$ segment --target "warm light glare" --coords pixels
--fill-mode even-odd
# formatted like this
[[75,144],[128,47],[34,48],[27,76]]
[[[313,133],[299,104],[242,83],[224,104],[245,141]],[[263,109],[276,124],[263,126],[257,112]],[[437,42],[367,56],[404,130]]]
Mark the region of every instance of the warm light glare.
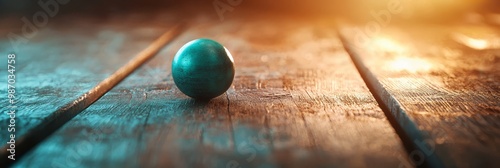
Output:
[[381,49],[381,50],[393,52],[402,53],[406,51],[406,48],[403,46],[395,42],[394,41],[387,38],[376,38],[375,40],[374,38],[375,46],[377,47]]
[[429,62],[428,61],[416,58],[412,58],[402,57],[403,58],[398,58],[390,62],[389,63],[388,67],[390,70],[397,71],[405,71],[413,73],[420,72],[424,72],[428,71],[432,68],[432,64]]
[[404,71],[412,73],[429,71],[432,67],[431,63],[423,59],[408,57],[413,52],[408,49],[404,44],[398,43],[391,39],[382,37],[378,37],[373,40],[373,45],[377,50],[385,52],[393,52],[390,54],[397,57],[392,61],[388,62],[385,68],[391,71]]
[[410,18],[417,19],[415,18],[432,19],[455,19],[456,16],[468,11],[472,11],[484,5],[486,0],[412,0],[363,0],[357,1],[350,2],[355,5],[352,10],[360,17],[378,23],[380,26],[401,18]]
[[487,40],[481,39],[472,38],[462,34],[455,34],[454,37],[457,41],[469,47],[479,50],[481,50],[489,48],[490,46],[489,42]]

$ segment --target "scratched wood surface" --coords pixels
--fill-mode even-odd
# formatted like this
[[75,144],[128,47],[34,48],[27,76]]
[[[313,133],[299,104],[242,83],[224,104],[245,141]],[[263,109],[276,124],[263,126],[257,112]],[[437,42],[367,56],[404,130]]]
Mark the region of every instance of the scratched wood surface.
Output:
[[[0,53],[5,56],[10,53],[15,53],[17,57],[16,64],[16,94],[17,98],[16,129],[15,135],[18,140],[35,127],[50,118],[51,113],[67,103],[74,101],[77,97],[90,89],[124,64],[135,54],[143,49],[163,31],[155,27],[144,27],[132,25],[127,25],[130,29],[113,26],[117,21],[98,20],[90,18],[81,18],[87,20],[82,22],[67,21],[74,26],[66,27],[62,22],[56,22],[39,29],[31,38],[27,38],[28,42],[24,44],[20,44],[15,48],[8,39],[1,39]],[[0,140],[7,142],[10,134],[7,130],[9,115],[0,115],[1,126]],[[2,35],[12,32],[21,35],[18,29],[13,26],[2,31]],[[8,101],[1,101],[1,111],[7,111]],[[6,94],[6,87],[1,87],[1,91]],[[1,67],[3,74],[7,72],[5,67]],[[5,86],[7,81],[2,80]],[[127,43],[133,40],[133,44]],[[164,18],[167,20],[172,18]]]
[[[38,146],[15,166],[20,167],[40,166],[45,167],[237,167],[394,167],[409,164],[401,142],[360,77],[331,27],[317,21],[277,19],[249,18],[238,21],[228,19],[222,22],[201,17],[193,20],[192,26],[175,41],[149,63],[140,69]],[[235,59],[236,75],[233,85],[225,94],[207,102],[195,101],[180,93],[173,83],[170,73],[170,63],[175,52],[186,42],[199,37],[212,38],[224,44],[232,53]],[[106,55],[112,58],[123,59],[121,55]],[[140,39],[142,34],[126,34]],[[136,46],[130,40],[127,45]],[[102,59],[94,57],[88,59]],[[83,78],[96,78],[87,76]]]
[[[449,25],[411,25],[396,27],[384,27],[380,33],[365,40],[351,28],[343,32],[367,69],[377,78],[371,82],[379,82],[401,106],[393,106],[392,111],[401,124],[408,126],[408,122],[404,123],[405,117],[402,113],[406,113],[409,119],[422,133],[426,142],[423,154],[428,155],[435,153],[447,167],[497,167],[500,163],[500,98],[500,48],[497,43],[500,38],[498,29],[482,24],[453,24]],[[380,88],[375,94],[383,94]],[[390,97],[386,97],[385,100],[390,101]]]

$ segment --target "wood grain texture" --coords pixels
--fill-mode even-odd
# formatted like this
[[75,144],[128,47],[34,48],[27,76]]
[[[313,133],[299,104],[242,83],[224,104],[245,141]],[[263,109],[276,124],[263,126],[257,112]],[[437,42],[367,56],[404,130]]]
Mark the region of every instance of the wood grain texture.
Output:
[[[18,158],[22,151],[27,148],[28,144],[22,142],[27,142],[31,145],[34,139],[38,140],[43,131],[48,131],[53,128],[42,128],[53,120],[64,122],[56,117],[63,117],[68,118],[68,116],[53,115],[70,103],[75,103],[78,97],[96,85],[110,74],[128,61],[134,54],[127,54],[131,52],[137,53],[143,49],[139,47],[145,47],[155,38],[153,34],[161,33],[161,31],[152,32],[151,30],[137,29],[131,29],[127,31],[119,30],[117,26],[102,24],[99,30],[93,30],[83,24],[75,24],[73,28],[63,27],[53,25],[40,30],[28,39],[28,43],[20,45],[15,48],[8,39],[2,40],[3,54],[12,53],[17,53],[17,79],[16,87],[19,95],[17,104],[19,108],[16,114],[16,143],[17,147],[16,158]],[[123,43],[128,40],[139,40],[128,35],[139,34],[143,35],[134,47]],[[9,132],[2,125],[1,141],[8,141]],[[2,115],[0,119],[5,126],[9,125],[8,115]],[[2,111],[6,111],[8,101],[2,101]],[[33,135],[38,137],[24,137],[38,128]],[[99,59],[108,55],[113,55],[108,59]],[[93,24],[97,24],[90,20],[86,22]],[[4,68],[1,72],[7,72]]]
[[[52,167],[223,167],[370,167],[395,167],[409,164],[401,142],[361,79],[331,27],[317,21],[291,20],[284,18],[261,19],[249,17],[244,21],[227,20],[221,22],[200,17],[192,21],[192,27],[175,42],[145,66],[107,94],[99,101],[76,117],[15,166],[26,167],[37,165]],[[235,59],[236,75],[233,85],[225,94],[206,102],[195,101],[180,93],[171,79],[170,65],[173,55],[186,42],[199,37],[207,37],[219,41],[231,51]]]
[[[390,94],[385,96],[386,100],[394,99],[399,105],[390,110],[401,125],[415,124],[417,129],[420,130],[424,139],[412,139],[423,142],[424,150],[419,152],[425,156],[436,154],[444,163],[448,167],[498,167],[500,154],[500,82],[500,48],[488,45],[484,45],[483,41],[492,41],[491,38],[498,38],[498,31],[483,25],[420,25],[416,24],[398,27],[386,27],[378,34],[369,38],[362,38],[358,27],[352,27],[343,31],[368,71],[376,77],[376,81]],[[374,90],[375,94],[384,94],[379,90]],[[464,42],[462,37],[472,37]],[[418,155],[419,151],[415,151],[415,156]],[[478,37],[488,37],[482,40]],[[414,158],[417,162],[421,160]]]

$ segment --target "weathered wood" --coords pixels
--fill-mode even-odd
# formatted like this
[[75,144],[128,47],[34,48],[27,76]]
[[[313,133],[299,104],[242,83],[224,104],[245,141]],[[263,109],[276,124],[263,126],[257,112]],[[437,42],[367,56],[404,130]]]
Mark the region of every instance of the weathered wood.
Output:
[[[473,28],[467,25],[420,25],[416,24],[398,27],[385,27],[380,34],[360,40],[363,34],[355,29],[343,28],[341,32],[345,36],[352,51],[353,58],[360,60],[358,69],[363,73],[365,81],[373,85],[380,85],[371,90],[374,94],[380,96],[393,120],[403,127],[409,136],[415,138],[408,141],[422,144],[420,148],[412,152],[411,157],[420,155],[425,157],[437,155],[447,167],[498,167],[500,154],[500,82],[499,48],[478,48],[483,42],[471,40],[458,42],[456,37],[471,36],[492,38],[496,35],[485,35],[485,25],[477,25]],[[419,162],[423,160],[416,157],[412,160]],[[487,31],[491,33],[498,33],[497,31]]]
[[0,160],[0,163],[9,162],[14,162],[14,158],[8,158],[8,156],[14,154],[19,158],[49,136],[72,118],[91,105],[120,82],[134,71],[140,66],[153,57],[167,44],[178,35],[181,29],[180,25],[174,25],[171,29],[162,35],[150,45],[127,63],[88,91],[84,93],[74,100],[64,105],[48,115],[38,125],[34,125],[32,129],[27,132],[23,135],[19,136],[15,139],[15,143],[17,146],[15,154],[7,150],[13,148],[9,144],[2,148],[3,153],[0,155],[4,160]]
[[[136,67],[124,68],[116,74],[114,78],[107,78],[109,74],[128,61],[133,54],[127,54],[132,51],[136,53],[141,50],[136,47],[147,47],[146,40],[137,42],[135,47],[124,44],[126,38],[134,39],[128,35],[137,34],[137,30],[121,31],[112,25],[106,29],[91,31],[81,25],[75,25],[75,30],[67,32],[56,26],[47,28],[36,33],[34,37],[28,39],[29,43],[15,47],[10,45],[9,39],[2,40],[2,54],[17,53],[17,81],[16,85],[18,98],[16,120],[16,155],[17,159],[34,145],[43,139],[79,112],[85,108],[107,91],[106,89],[118,82]],[[7,164],[9,152],[6,151],[7,146],[3,145],[1,163]],[[1,142],[7,142],[10,135],[5,129],[0,138]],[[7,126],[9,121],[9,115],[2,115],[0,119],[4,125],[2,127]],[[154,39],[151,34],[141,33],[142,38]],[[2,100],[2,111],[6,111],[8,102]],[[88,91],[104,78],[109,79],[103,82],[91,91]],[[138,65],[128,64],[134,67],[143,64],[139,62]],[[103,43],[106,48],[99,48]],[[110,25],[101,24],[103,28]],[[85,47],[78,45],[83,43]],[[4,68],[1,72],[7,72]],[[149,51],[154,51],[151,47]]]
[[[58,167],[197,167],[311,167],[360,167],[364,166],[395,167],[408,164],[402,144],[361,79],[331,27],[322,25],[322,22],[274,18],[263,22],[255,18],[248,18],[247,22],[228,20],[221,22],[211,20],[195,19],[193,26],[170,46],[139,71],[128,78],[93,105],[76,117],[15,166],[26,167],[43,164]],[[206,102],[194,101],[178,91],[169,75],[171,60],[177,49],[185,43],[199,37],[212,38],[224,44],[232,53],[235,59],[236,75],[233,85],[226,94]]]

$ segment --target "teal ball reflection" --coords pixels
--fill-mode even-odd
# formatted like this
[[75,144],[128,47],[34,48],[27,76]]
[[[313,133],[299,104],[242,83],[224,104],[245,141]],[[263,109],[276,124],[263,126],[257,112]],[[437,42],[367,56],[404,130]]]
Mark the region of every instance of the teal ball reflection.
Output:
[[185,94],[196,99],[210,99],[218,96],[224,93],[231,86],[235,73],[232,56],[226,48],[214,40],[201,38],[191,41],[184,45],[176,54],[172,63],[172,76],[177,87]]

